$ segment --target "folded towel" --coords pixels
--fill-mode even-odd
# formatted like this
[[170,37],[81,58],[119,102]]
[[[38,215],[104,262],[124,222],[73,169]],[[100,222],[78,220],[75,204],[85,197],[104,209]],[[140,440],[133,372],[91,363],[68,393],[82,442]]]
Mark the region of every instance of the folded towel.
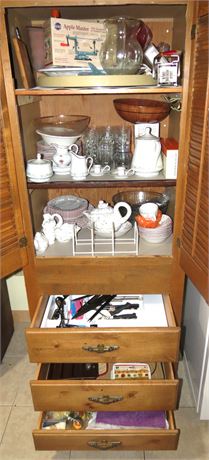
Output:
[[109,424],[119,426],[133,427],[156,428],[166,428],[166,417],[164,411],[150,411],[116,412],[111,412],[97,412],[96,423]]

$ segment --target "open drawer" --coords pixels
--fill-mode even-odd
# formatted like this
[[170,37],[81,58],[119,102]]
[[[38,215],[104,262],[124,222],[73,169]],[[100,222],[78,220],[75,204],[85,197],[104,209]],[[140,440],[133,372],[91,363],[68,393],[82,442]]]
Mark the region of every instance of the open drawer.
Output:
[[[178,355],[180,335],[180,328],[176,324],[170,300],[168,295],[162,295],[162,306],[166,320],[166,324],[162,327],[152,325],[152,327],[124,327],[70,328],[50,328],[40,327],[47,303],[47,298],[42,299],[36,311],[30,328],[26,330],[26,335],[30,360],[31,362],[44,363],[68,363],[78,362],[82,363],[91,362],[174,362],[178,361]],[[150,317],[154,312],[154,305]]]
[[39,367],[37,379],[30,382],[33,401],[35,410],[42,411],[50,410],[55,411],[65,411],[68,407],[75,411],[111,411],[134,411],[137,407],[141,410],[167,410],[176,408],[178,388],[178,380],[174,378],[173,369],[171,363],[165,363],[162,367],[158,364],[159,370],[154,372],[151,379],[142,380],[136,379],[125,379],[113,380],[100,378],[92,380],[59,379],[53,380],[49,378],[51,365],[44,364]]
[[169,412],[167,417],[168,419],[168,428],[147,429],[148,428],[117,430],[113,429],[105,430],[101,429],[97,430],[83,430],[79,431],[54,429],[49,431],[41,428],[42,424],[42,416],[40,420],[39,428],[33,431],[33,437],[36,450],[86,450],[114,450],[176,450],[177,448],[179,436],[179,431],[175,426],[175,421],[172,412]]

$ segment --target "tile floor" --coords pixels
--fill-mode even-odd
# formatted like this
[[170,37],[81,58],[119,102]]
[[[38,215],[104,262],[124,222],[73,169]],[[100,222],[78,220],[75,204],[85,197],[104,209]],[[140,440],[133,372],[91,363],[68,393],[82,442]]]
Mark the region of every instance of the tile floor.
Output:
[[32,459],[56,460],[68,459],[73,460],[101,459],[112,460],[149,460],[153,459],[164,460],[170,459],[183,460],[209,460],[209,422],[201,421],[200,422],[195,410],[188,383],[184,370],[183,362],[180,363],[179,370],[179,377],[183,379],[183,384],[180,402],[180,407],[175,416],[177,425],[181,430],[179,446],[177,451],[141,452],[143,451],[133,452],[122,451],[118,452],[51,452],[38,452],[34,450],[33,442],[31,432],[37,425],[37,421],[38,415],[33,410],[28,381],[35,376],[36,365],[29,363],[27,353],[24,335],[25,323],[17,323],[15,326],[15,332],[10,343],[0,368],[0,460],[34,460]]

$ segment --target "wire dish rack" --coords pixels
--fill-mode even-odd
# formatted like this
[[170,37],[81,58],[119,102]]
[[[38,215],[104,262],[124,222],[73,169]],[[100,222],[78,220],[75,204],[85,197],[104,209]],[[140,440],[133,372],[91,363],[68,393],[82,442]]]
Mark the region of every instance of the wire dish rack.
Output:
[[112,231],[109,237],[99,235],[95,232],[94,223],[91,228],[87,228],[81,232],[76,232],[74,227],[72,243],[72,248],[73,256],[82,255],[92,255],[92,256],[104,254],[107,255],[131,254],[138,255],[139,251],[139,236],[138,227],[136,222],[125,235],[118,236],[113,224],[112,227]]

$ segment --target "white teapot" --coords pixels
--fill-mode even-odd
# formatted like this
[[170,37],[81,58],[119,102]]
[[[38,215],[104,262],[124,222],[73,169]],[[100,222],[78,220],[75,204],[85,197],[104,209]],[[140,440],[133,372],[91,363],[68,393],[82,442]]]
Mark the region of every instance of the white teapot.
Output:
[[49,245],[48,240],[44,234],[40,232],[36,232],[34,239],[34,245],[35,249],[38,254],[41,254],[45,252],[48,246]]
[[63,220],[61,216],[58,214],[53,214],[45,213],[43,215],[42,230],[47,239],[49,243],[49,245],[52,245],[55,241],[55,229],[59,228],[63,224]]
[[55,237],[59,242],[64,243],[70,241],[73,237],[73,233],[75,230],[76,234],[80,229],[80,227],[76,225],[67,223],[65,223],[59,227],[55,229]]
[[[90,213],[84,211],[84,213],[89,219],[91,225],[93,224],[96,231],[102,232],[106,233],[107,232],[111,233],[113,228],[115,232],[128,220],[132,212],[131,208],[129,204],[125,202],[120,202],[115,205],[114,208],[109,205],[103,201],[100,200],[97,208],[93,209]],[[120,212],[120,208],[125,208],[127,213],[123,217]]]

